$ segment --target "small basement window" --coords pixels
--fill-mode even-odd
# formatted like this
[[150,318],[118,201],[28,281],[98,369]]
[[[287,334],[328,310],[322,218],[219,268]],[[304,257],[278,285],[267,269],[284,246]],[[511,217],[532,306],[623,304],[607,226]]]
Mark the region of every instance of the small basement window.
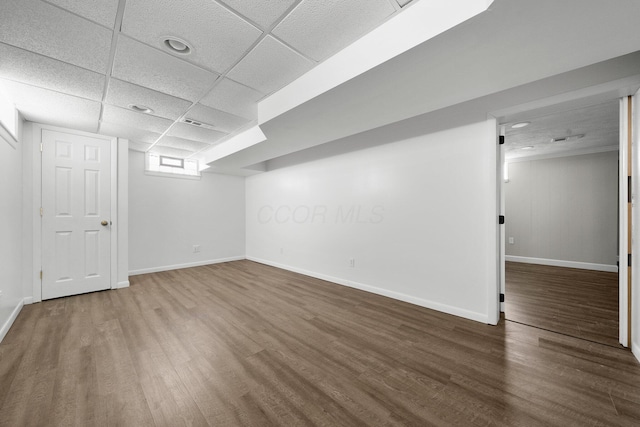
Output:
[[200,178],[200,174],[198,160],[194,159],[183,159],[167,156],[160,155],[155,153],[147,153],[146,158],[145,173],[149,175],[168,176],[179,178],[198,179]]

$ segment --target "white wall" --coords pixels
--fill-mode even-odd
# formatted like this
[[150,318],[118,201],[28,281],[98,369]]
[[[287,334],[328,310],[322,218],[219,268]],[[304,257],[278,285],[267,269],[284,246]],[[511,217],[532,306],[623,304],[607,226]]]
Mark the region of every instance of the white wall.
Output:
[[[129,151],[129,263],[130,275],[212,263],[233,259],[245,259],[245,186],[243,177],[203,173],[201,180],[194,180],[144,175],[144,153]],[[200,245],[200,253],[193,253],[193,245]]]
[[23,302],[22,273],[22,147],[22,121],[18,129],[18,143],[15,148],[0,136],[0,292],[0,342],[5,335],[22,306]]
[[[294,165],[247,178],[247,258],[378,293],[487,323],[497,323],[496,242],[496,162],[495,121],[487,121],[408,138],[385,144]],[[392,133],[383,129],[368,134],[374,146]]]
[[[618,151],[529,161],[509,163],[509,182],[505,184],[506,200],[506,249],[507,259],[523,261],[520,257],[537,260],[551,260],[560,261],[568,266],[616,270],[618,229]],[[515,244],[508,243],[511,236]]]

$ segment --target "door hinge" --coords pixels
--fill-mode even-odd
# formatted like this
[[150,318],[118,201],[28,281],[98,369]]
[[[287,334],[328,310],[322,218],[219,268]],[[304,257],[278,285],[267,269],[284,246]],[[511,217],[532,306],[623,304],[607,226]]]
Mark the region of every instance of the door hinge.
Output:
[[505,295],[504,293],[500,293],[499,300],[500,303],[505,302]]
[[41,206],[40,211],[40,215],[42,218],[43,214],[43,209]]
[[499,137],[499,145],[504,145],[505,143],[505,136],[501,135]]
[[632,254],[628,254],[628,264],[627,262],[628,267],[631,267],[632,265]]
[[505,216],[503,215],[499,215],[498,221],[500,225],[505,224]]
[[43,272],[44,271],[40,270],[40,280],[44,279],[43,278]]

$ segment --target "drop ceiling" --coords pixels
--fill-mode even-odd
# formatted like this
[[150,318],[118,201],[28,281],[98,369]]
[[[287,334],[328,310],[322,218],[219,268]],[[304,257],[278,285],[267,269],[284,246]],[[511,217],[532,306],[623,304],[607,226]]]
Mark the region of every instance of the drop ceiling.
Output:
[[[505,123],[505,156],[507,160],[511,160],[535,157],[546,157],[617,150],[619,142],[619,100],[615,99],[607,102],[554,112],[547,114],[543,111],[539,111],[535,114],[530,116],[523,115],[517,122]],[[526,126],[513,128],[513,124],[521,124]]]
[[[407,0],[187,0],[1,0],[0,5],[0,83],[27,120],[120,137],[128,138],[132,149],[184,158],[197,155],[256,123],[258,101],[278,90],[403,10]],[[190,54],[171,51],[164,41],[168,39],[180,40],[191,47]],[[151,109],[151,113],[135,112],[134,106]],[[185,117],[205,126],[183,123]]]

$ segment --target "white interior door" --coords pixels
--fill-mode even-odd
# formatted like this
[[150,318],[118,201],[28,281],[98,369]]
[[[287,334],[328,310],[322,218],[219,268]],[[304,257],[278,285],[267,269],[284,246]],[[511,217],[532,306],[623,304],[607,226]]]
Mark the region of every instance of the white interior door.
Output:
[[42,137],[42,283],[42,299],[49,299],[106,289],[110,288],[110,219],[111,160],[110,141],[101,139],[47,130],[43,130]]

